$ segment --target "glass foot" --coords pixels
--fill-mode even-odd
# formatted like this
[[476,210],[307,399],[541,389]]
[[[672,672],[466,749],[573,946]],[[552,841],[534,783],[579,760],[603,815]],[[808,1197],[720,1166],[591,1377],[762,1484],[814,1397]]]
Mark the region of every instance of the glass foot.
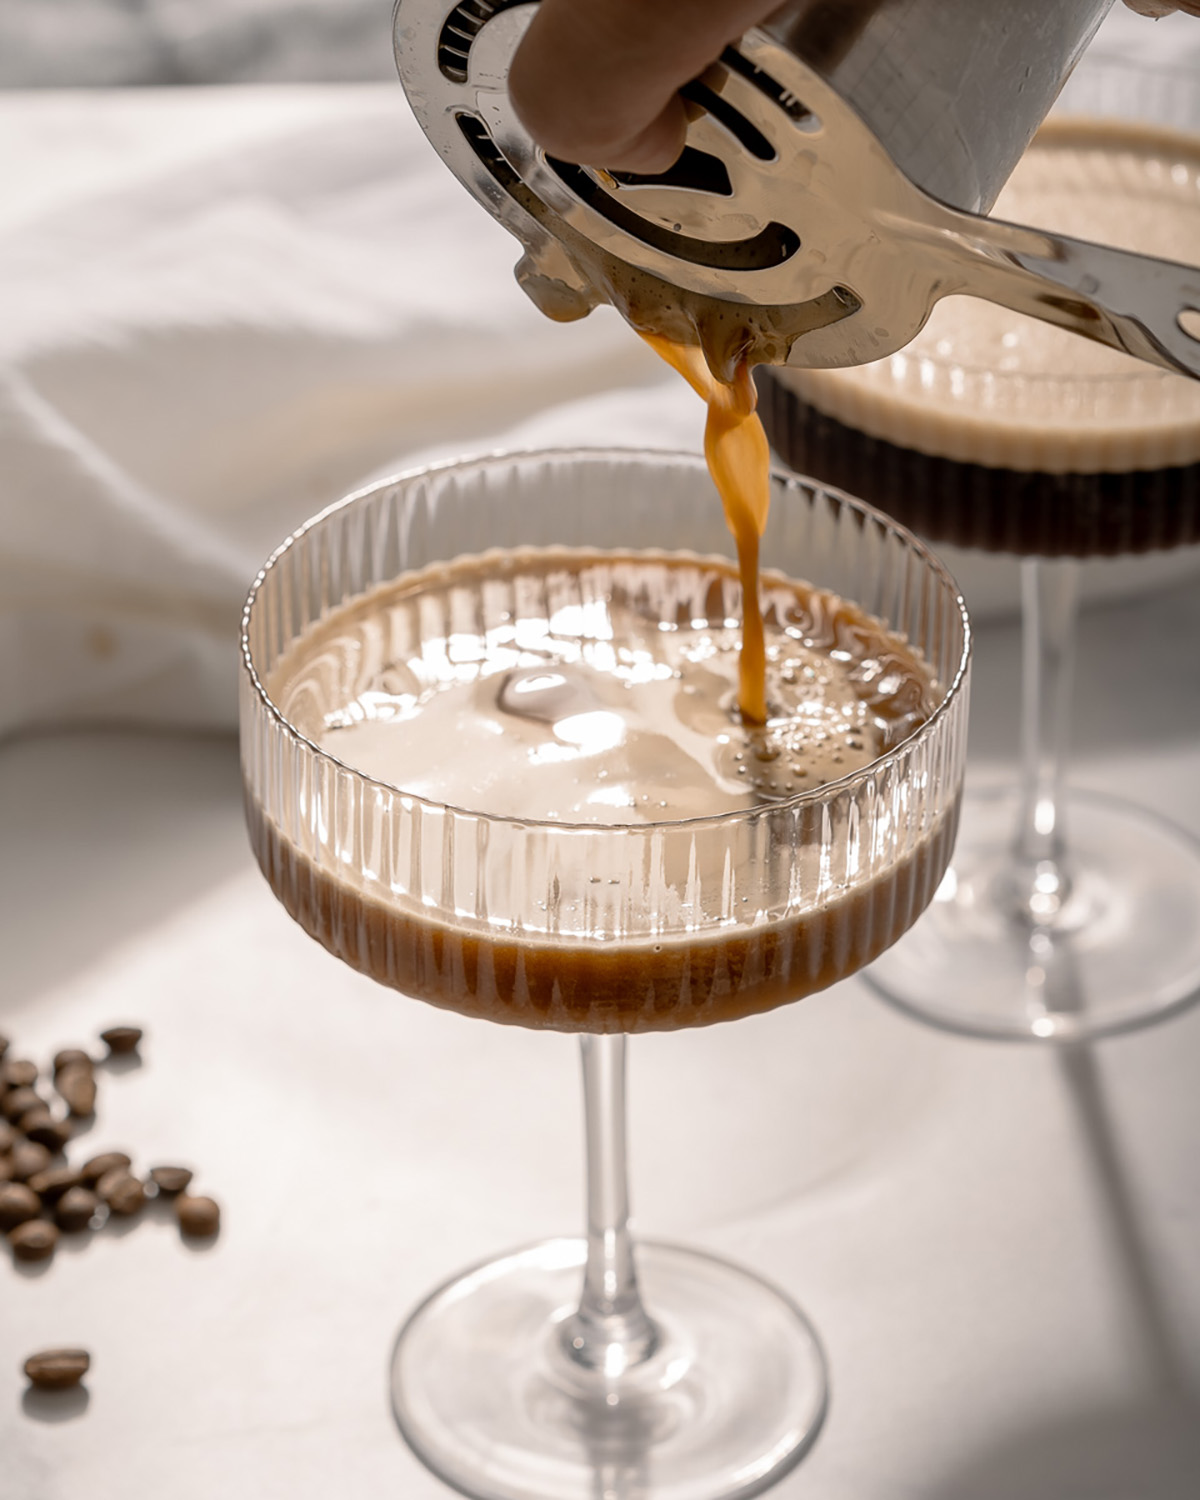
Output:
[[911,1015],[944,1029],[987,1038],[1077,1042],[1149,1025],[1200,995],[1200,844],[1178,827],[1141,808],[1100,794],[1072,791],[1066,797],[1071,882],[1062,904],[1036,922],[1019,906],[1013,886],[1012,838],[1017,814],[1013,791],[968,794],[952,865],[927,912],[911,931],[863,973],[876,992]]
[[402,1433],[419,1458],[444,1481],[477,1500],[725,1500],[759,1494],[793,1467],[814,1440],[826,1410],[827,1387],[823,1352],[809,1323],[786,1297],[753,1274],[699,1252],[652,1243],[638,1244],[638,1278],[661,1337],[649,1359],[614,1378],[578,1367],[561,1346],[561,1325],[578,1303],[586,1246],[582,1240],[555,1240],[522,1250],[458,1276],[433,1293],[412,1315],[397,1339],[391,1366],[391,1404]]

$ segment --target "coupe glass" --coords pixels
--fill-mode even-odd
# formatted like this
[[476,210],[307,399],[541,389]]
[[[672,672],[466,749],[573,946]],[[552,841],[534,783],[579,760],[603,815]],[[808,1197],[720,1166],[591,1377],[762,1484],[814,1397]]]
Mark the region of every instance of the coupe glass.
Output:
[[[587,1236],[524,1247],[454,1277],[415,1309],[397,1339],[391,1366],[392,1403],[401,1432],[428,1467],[465,1494],[496,1500],[621,1496],[706,1500],[759,1493],[797,1462],[820,1428],[828,1394],[821,1345],[802,1312],[759,1276],[694,1249],[630,1241],[625,1161],[624,1032],[708,1023],[796,999],[860,968],[915,919],[941,881],[953,843],[963,769],[969,635],[955,583],[912,535],[864,505],[794,478],[777,477],[762,555],[769,569],[832,589],[909,639],[936,675],[936,709],[921,729],[862,770],[806,795],[709,818],[607,826],[512,820],[457,807],[434,803],[357,773],[317,747],[307,713],[289,723],[269,691],[275,664],[315,621],[380,584],[441,561],[534,545],[718,555],[723,583],[705,596],[713,629],[736,630],[741,603],[720,505],[700,459],[672,454],[575,451],[493,457],[417,472],[358,493],[312,520],[275,552],[253,587],[243,619],[241,692],[244,779],[251,836],[263,872],[291,916],[343,960],[400,990],[470,1014],[490,1013],[502,988],[509,1020],[581,1032],[587,1160]],[[462,626],[485,636],[490,623],[520,624],[522,600],[483,589]],[[589,977],[566,993],[495,976],[548,971],[565,964]],[[429,632],[448,640],[456,622],[431,608]]]
[[[1020,768],[1016,787],[995,787],[968,798],[955,867],[920,929],[868,977],[882,993],[912,1013],[950,1029],[985,1036],[1071,1043],[1138,1028],[1173,1014],[1200,993],[1200,845],[1183,829],[1133,802],[1068,786],[1069,740],[1080,566],[1076,557],[1028,556],[1022,562],[1023,647]],[[1065,89],[1056,114],[1200,131],[1200,79],[1194,71],[1085,60]],[[1097,551],[1112,555],[1195,541],[1200,463],[1172,470],[1105,475],[1112,496]],[[1117,377],[1064,381],[1013,374],[1031,407],[1047,400],[1092,426],[1142,413],[1148,423],[1200,423],[1200,406],[1185,380],[1148,367]],[[1050,476],[1040,502],[1048,512],[1075,504],[1068,476]],[[968,387],[974,372],[946,373]]]
[[[935,457],[903,447],[903,437],[868,438],[821,452],[821,429],[779,382],[764,382],[764,419],[774,446],[797,467],[868,497],[934,542],[1020,555],[1023,642],[1019,764],[1014,781],[967,791],[953,866],[923,921],[865,976],[881,995],[921,1019],[960,1034],[1070,1044],[1141,1027],[1172,1014],[1200,994],[1200,846],[1184,829],[1129,801],[1067,785],[1080,568],[1085,559],[1142,553],[1200,542],[1200,462],[1194,457],[1200,424],[1200,386],[1147,364],[1102,372],[1090,369],[1082,343],[1079,370],[1031,371],[1014,353],[994,368],[971,368],[941,356],[932,340],[917,353],[907,352],[914,394],[946,414],[959,454]],[[1195,72],[1085,59],[1065,88],[1054,115],[1200,132],[1200,83]],[[1035,433],[1046,411],[1063,413],[1062,427],[1108,435],[1110,465],[1101,473],[1058,460],[1044,472],[1007,470],[997,407],[1007,424],[1024,420]],[[1149,468],[1135,435],[1144,426],[1168,456]],[[1195,187],[1195,149],[1167,169]]]

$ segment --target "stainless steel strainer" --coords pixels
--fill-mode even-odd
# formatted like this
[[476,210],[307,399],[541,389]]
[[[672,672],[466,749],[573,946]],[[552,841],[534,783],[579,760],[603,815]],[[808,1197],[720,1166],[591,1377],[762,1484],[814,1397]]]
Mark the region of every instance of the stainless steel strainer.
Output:
[[716,373],[728,376],[738,359],[812,367],[846,366],[881,358],[910,342],[939,298],[956,293],[981,296],[1175,370],[1200,374],[1200,270],[983,217],[1112,0],[1000,0],[986,7],[941,0],[791,0],[684,90],[694,108],[685,149],[669,172],[647,176],[567,163],[544,154],[523,128],[507,98],[508,68],[537,0],[398,0],[393,28],[399,73],[417,118],[448,166],[524,246],[517,279],[544,313],[561,321],[582,316],[601,300],[614,303],[634,325],[702,346]]

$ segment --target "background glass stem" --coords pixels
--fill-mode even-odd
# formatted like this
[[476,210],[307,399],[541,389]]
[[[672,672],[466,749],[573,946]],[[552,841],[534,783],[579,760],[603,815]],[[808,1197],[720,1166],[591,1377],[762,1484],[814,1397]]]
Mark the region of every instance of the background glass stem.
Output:
[[1023,646],[1021,752],[1018,817],[1015,839],[1015,897],[1020,915],[1038,925],[1052,925],[1070,893],[1064,794],[1070,726],[1080,566],[1074,561],[1025,558],[1021,564]]
[[565,1351],[577,1363],[612,1378],[647,1358],[657,1348],[659,1333],[641,1303],[628,1220],[625,1083],[626,1039],[623,1035],[584,1035],[581,1039],[584,1093],[587,1190],[587,1255],[580,1306],[563,1324],[562,1338]]

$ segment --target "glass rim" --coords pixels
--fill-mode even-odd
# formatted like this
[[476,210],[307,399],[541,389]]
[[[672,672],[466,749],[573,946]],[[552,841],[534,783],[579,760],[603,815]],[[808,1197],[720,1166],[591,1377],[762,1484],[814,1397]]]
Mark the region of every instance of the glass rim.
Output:
[[[907,347],[879,360],[880,365],[906,357],[919,368],[929,367],[948,380],[960,375],[979,380],[989,380],[1009,391],[1019,386],[1037,390],[1055,386],[1083,389],[1090,394],[1108,389],[1123,395],[1131,385],[1153,386],[1177,380],[1190,386],[1195,383],[1184,373],[1141,361],[1138,368],[1105,372],[1034,371],[1020,369],[999,369],[995,366],[948,359],[934,352],[913,352]],[[1100,340],[1089,339],[1086,335],[1062,327],[1061,331],[1066,337],[1078,338],[1120,354],[1125,352]],[[964,292],[956,292],[939,299],[935,306],[959,296],[995,305],[987,299]],[[914,399],[920,399],[920,392],[913,391]],[[1014,221],[999,221],[1022,227]]]
[[571,445],[526,449],[497,449],[463,458],[450,458],[414,466],[374,480],[324,507],[287,536],[271,553],[252,582],[242,612],[239,640],[240,663],[261,705],[289,739],[325,763],[349,774],[360,782],[416,806],[493,825],[596,837],[599,833],[648,835],[657,831],[722,826],[768,814],[819,804],[848,788],[869,781],[923,739],[929,737],[957,703],[967,677],[975,639],[963,595],[953,575],[924,541],[884,512],[842,490],[772,465],[771,480],[793,490],[802,486],[883,526],[908,546],[953,598],[963,635],[954,674],[942,698],[925,722],[892,748],[863,767],[817,787],[777,800],[715,814],[632,823],[591,823],[487,813],[410,792],[357,769],[321,747],[293,725],[270,696],[254,662],[250,639],[251,617],[260,591],[274,568],[308,533],[338,514],[387,490],[431,475],[491,467],[501,462],[579,458],[684,461],[692,468],[708,473],[702,455],[688,450]]

